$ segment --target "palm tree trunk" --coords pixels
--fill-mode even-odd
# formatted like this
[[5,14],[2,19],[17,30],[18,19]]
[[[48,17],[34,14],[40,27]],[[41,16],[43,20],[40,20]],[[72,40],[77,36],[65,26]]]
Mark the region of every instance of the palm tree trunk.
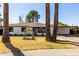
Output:
[[4,14],[3,27],[3,33],[2,42],[10,42],[9,33],[9,19],[8,14],[9,16],[8,7],[9,9],[8,4],[9,3],[4,3],[4,13],[2,14]]
[[53,41],[56,41],[57,34],[58,26],[58,12],[59,4],[57,3],[55,3],[55,7],[54,18],[54,23],[53,36]]
[[49,41],[50,41],[51,34],[50,33],[50,3],[46,3],[46,40]]

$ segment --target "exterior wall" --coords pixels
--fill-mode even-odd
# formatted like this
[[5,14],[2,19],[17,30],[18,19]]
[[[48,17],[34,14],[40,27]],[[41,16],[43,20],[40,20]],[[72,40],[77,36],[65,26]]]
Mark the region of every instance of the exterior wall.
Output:
[[[70,30],[69,27],[60,27],[58,30],[58,34],[70,34]],[[15,34],[18,35],[23,35],[24,33],[25,32],[21,32],[21,27],[13,27],[13,32],[8,32],[13,35]],[[27,32],[30,30],[34,30],[32,28],[26,27],[27,33],[28,34],[32,34],[32,32],[30,31],[31,32]],[[52,36],[53,33],[53,27],[50,28],[51,34]],[[37,33],[37,35],[41,35],[43,34],[41,33]],[[43,33],[44,36],[46,34],[44,33]],[[36,33],[38,31],[37,29]]]
[[50,29],[51,37],[53,34],[53,27],[51,27]]
[[13,27],[13,32],[8,32],[13,35],[15,34],[20,35],[25,33],[21,32],[21,27]]
[[0,22],[0,26],[2,26],[2,22]]
[[[70,28],[68,27],[62,27],[58,28],[57,34],[58,33],[59,34],[70,34]],[[51,35],[53,35],[53,27],[51,27],[51,31],[50,29],[51,32]]]
[[[11,34],[11,35],[23,35],[26,34],[24,32],[21,32],[21,27],[13,27],[13,32],[9,32],[9,34]],[[33,33],[31,32],[32,28],[26,27],[27,34],[30,34],[31,35]],[[30,31],[29,30],[30,30]],[[28,31],[29,31],[29,32]]]
[[58,34],[70,34],[70,28],[68,27],[62,27],[58,29]]

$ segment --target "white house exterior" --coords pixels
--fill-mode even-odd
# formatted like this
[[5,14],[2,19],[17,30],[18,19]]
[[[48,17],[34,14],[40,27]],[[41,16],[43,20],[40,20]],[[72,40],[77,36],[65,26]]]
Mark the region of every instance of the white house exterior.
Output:
[[[45,28],[45,24],[39,23],[19,23],[15,24],[10,24],[10,26],[12,29],[12,31],[8,32],[12,35],[24,35],[25,33],[25,32],[21,30],[24,28],[26,28],[27,32],[26,33],[31,35],[33,33],[29,30],[31,30],[35,29],[36,34],[39,35],[45,35]],[[66,34],[70,34],[70,27],[66,25],[61,26],[63,25],[59,25],[58,28],[58,34],[63,34],[61,35]],[[50,28],[51,36],[53,32],[53,25],[51,25]],[[41,30],[42,32],[40,32]],[[44,31],[44,32],[43,32],[43,31]]]
[[[9,34],[14,35],[24,35],[25,33],[26,32],[22,32],[21,29],[23,27],[13,27],[13,31],[11,32],[9,32]],[[33,28],[26,27],[27,34],[31,34],[31,32],[29,32],[29,29],[33,30],[31,29]]]

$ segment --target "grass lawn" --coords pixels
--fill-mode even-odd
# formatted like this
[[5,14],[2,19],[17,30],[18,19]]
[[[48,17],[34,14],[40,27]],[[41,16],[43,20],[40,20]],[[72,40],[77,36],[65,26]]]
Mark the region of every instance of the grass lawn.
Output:
[[[12,45],[17,48],[23,51],[31,50],[40,49],[63,49],[72,48],[76,48],[78,47],[72,44],[66,44],[56,43],[45,41],[45,37],[35,37],[35,40],[23,40],[23,36],[12,36],[10,37],[11,43]],[[1,39],[2,41],[1,37],[2,39],[2,36],[0,36],[0,53],[10,52],[9,51],[11,50],[7,48],[2,42]]]

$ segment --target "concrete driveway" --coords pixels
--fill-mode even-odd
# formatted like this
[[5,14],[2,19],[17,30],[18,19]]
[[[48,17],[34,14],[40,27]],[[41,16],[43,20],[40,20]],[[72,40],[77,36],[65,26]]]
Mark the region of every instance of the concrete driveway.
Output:
[[75,42],[79,42],[79,37],[68,35],[66,36],[59,36],[58,39],[61,40],[65,40]]

